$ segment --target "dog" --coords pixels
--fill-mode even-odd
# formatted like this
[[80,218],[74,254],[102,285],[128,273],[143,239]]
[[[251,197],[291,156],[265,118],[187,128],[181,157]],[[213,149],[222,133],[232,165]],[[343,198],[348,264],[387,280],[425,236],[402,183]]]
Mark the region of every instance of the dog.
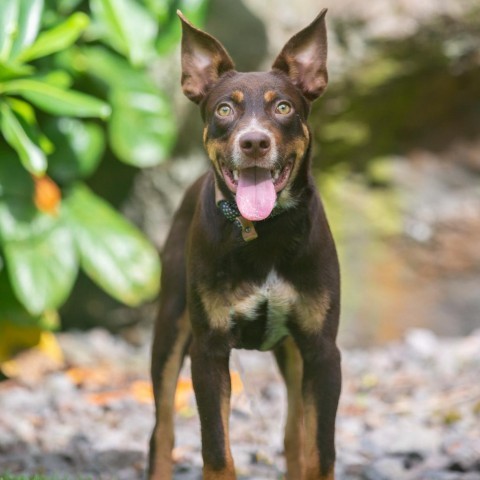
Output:
[[312,23],[291,38],[285,45],[268,72],[237,72],[229,55],[218,40],[194,26],[178,11],[182,26],[182,86],[184,94],[199,107],[204,124],[203,141],[213,167],[191,186],[176,214],[162,255],[161,301],[154,334],[151,369],[156,407],[156,423],[151,436],[148,479],[167,480],[172,478],[172,450],[174,442],[174,396],[179,373],[186,353],[191,356],[192,378],[201,425],[203,478],[207,480],[234,480],[236,476],[229,441],[229,417],[231,385],[229,370],[229,356],[232,349],[254,349],[273,352],[287,387],[288,409],[284,441],[287,470],[286,477],[290,480],[334,479],[335,448],[334,441],[336,412],[341,388],[340,352],[336,344],[340,305],[340,275],[335,245],[311,171],[312,136],[307,121],[312,102],[323,93],[327,85],[327,42],[325,20],[326,9],[322,11]]

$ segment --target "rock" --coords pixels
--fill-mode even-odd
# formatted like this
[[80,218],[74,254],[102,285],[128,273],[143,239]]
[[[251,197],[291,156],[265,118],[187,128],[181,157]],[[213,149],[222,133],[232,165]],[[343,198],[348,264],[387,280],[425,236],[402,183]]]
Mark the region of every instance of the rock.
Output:
[[404,468],[402,458],[398,457],[386,457],[376,461],[365,469],[364,474],[364,478],[367,480],[413,480],[412,473]]
[[383,426],[368,434],[367,437],[374,446],[377,452],[383,452],[388,455],[406,455],[414,453],[425,456],[435,451],[440,447],[441,439],[440,432],[433,428],[429,428],[419,423],[417,418],[410,418],[398,420]]

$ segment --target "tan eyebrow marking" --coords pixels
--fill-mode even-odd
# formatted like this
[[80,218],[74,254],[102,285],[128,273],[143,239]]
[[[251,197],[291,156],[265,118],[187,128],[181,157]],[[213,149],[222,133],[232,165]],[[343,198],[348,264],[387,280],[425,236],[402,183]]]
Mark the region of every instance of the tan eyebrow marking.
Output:
[[244,93],[239,90],[235,90],[234,92],[233,90],[231,97],[234,102],[238,104],[244,101]]
[[269,90],[265,92],[264,97],[265,101],[269,103],[270,102],[274,100],[276,96],[276,94],[274,91],[270,90]]

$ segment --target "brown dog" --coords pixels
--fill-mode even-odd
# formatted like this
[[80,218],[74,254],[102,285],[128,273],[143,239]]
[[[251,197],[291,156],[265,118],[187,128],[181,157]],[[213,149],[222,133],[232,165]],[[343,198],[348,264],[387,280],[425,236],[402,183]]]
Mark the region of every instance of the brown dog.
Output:
[[311,134],[306,122],[311,103],[322,94],[327,84],[327,40],[323,10],[312,23],[289,40],[267,73],[239,73],[222,45],[214,38],[193,26],[179,13],[183,28],[182,51],[182,87],[186,96],[199,105],[205,125],[203,140],[213,167],[189,189],[175,217],[163,254],[162,295],[152,352],[152,374],[156,405],[156,424],[151,438],[149,480],[171,480],[172,474],[174,396],[178,375],[185,355],[190,351],[193,382],[201,424],[204,480],[230,480],[236,478],[228,437],[230,391],[229,356],[232,348],[270,350],[274,352],[288,389],[288,410],[285,439],[288,480],[333,479],[335,455],[334,438],[335,419],[341,384],[340,355],[336,345],[340,299],[337,255],[323,207],[310,172]]

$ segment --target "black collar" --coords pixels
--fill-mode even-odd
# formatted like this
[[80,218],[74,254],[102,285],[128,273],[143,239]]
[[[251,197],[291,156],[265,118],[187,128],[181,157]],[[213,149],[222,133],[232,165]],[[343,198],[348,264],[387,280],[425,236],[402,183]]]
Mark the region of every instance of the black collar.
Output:
[[[216,204],[226,219],[235,224],[239,228],[240,228],[243,240],[247,242],[254,240],[259,237],[255,229],[255,223],[243,217],[238,209],[236,202],[227,200],[222,193],[215,182],[215,198]],[[272,218],[283,212],[282,208],[275,206],[270,215],[265,220]]]

